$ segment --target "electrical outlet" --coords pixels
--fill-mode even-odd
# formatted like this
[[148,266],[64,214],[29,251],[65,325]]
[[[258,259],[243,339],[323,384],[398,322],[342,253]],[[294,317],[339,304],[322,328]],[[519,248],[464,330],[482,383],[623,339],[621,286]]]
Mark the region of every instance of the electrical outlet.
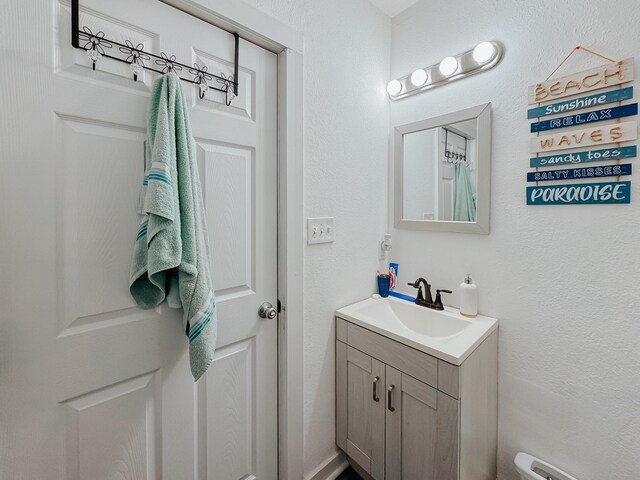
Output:
[[307,228],[308,230],[307,240],[308,244],[329,243],[333,242],[335,237],[334,226],[334,217],[318,217],[316,218],[308,218]]

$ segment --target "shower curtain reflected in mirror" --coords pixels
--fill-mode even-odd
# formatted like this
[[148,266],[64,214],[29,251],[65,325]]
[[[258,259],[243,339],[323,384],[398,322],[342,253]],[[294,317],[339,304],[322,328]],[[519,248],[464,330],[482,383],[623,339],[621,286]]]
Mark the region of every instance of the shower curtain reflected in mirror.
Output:
[[476,222],[476,200],[474,188],[469,175],[468,168],[464,162],[460,162],[455,165],[455,182],[454,186],[455,190],[454,205],[454,221]]

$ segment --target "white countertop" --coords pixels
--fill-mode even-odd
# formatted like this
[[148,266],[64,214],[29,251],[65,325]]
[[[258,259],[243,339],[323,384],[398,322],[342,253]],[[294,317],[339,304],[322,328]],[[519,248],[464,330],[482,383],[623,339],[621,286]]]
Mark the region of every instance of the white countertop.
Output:
[[474,318],[463,317],[456,308],[446,307],[444,311],[437,311],[394,297],[370,298],[336,310],[336,316],[343,319],[453,364],[460,365],[498,326],[498,319],[479,315]]

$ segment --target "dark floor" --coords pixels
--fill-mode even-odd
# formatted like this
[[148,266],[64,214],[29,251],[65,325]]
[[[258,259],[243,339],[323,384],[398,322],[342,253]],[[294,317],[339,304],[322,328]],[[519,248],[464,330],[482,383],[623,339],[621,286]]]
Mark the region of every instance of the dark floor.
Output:
[[362,477],[361,477],[350,467],[342,473],[336,480],[362,480]]

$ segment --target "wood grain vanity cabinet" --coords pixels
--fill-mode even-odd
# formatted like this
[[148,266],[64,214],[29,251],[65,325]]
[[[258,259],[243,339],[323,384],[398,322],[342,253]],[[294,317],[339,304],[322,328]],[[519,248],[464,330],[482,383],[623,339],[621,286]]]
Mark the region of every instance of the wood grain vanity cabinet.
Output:
[[352,465],[365,479],[384,480],[492,480],[496,479],[497,409],[497,331],[493,332],[458,366],[452,364],[340,318],[336,318],[336,443],[347,455]]

